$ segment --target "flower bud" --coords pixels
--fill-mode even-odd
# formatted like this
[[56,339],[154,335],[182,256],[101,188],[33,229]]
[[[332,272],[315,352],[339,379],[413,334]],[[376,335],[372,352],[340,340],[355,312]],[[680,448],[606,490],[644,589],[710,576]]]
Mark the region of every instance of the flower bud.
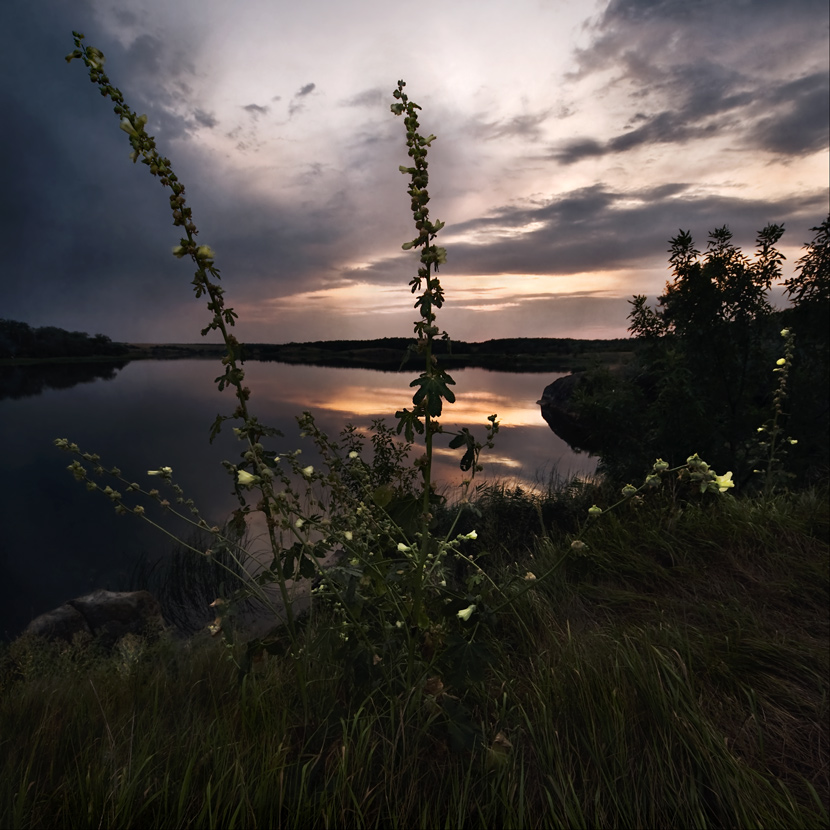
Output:
[[594,516],[594,517],[598,516],[602,514],[602,509],[596,505],[593,505],[588,511],[589,516]]
[[458,618],[465,622],[469,620],[472,614],[476,610],[476,605],[472,603],[469,607],[458,612],[457,613]]
[[126,116],[122,118],[120,124],[120,128],[127,133],[132,136],[138,136],[138,133],[135,128],[131,121]]
[[587,548],[587,544],[578,539],[572,541],[570,548],[577,551],[581,551]]
[[627,498],[635,494],[637,490],[633,485],[627,484],[622,489],[622,495]]
[[240,486],[251,486],[259,482],[259,477],[243,470],[239,470],[237,474],[237,480]]
[[663,472],[669,469],[669,463],[665,461],[658,457],[653,466],[653,471],[656,473]]

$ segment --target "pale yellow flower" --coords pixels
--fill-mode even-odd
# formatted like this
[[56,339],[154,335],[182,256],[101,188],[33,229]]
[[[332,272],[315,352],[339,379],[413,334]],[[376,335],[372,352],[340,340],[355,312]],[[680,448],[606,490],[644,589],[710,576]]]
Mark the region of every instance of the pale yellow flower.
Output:
[[714,478],[714,482],[719,489],[719,493],[723,493],[728,489],[734,487],[734,483],[732,480],[732,471],[730,471],[721,476],[715,475]]

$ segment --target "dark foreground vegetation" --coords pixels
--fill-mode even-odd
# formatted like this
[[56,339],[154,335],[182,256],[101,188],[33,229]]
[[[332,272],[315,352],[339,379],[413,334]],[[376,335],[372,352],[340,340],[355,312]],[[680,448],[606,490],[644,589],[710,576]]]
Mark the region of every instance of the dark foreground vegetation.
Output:
[[281,827],[826,827],[830,768],[828,718],[828,492],[817,488],[766,500],[717,496],[687,501],[669,488],[591,528],[583,551],[562,552],[589,505],[613,496],[575,483],[544,495],[494,487],[479,495],[480,516],[466,511],[462,522],[478,529],[477,550],[486,569],[496,580],[558,568],[508,610],[480,623],[489,630],[477,670],[482,682],[461,689],[429,677],[397,695],[345,675],[326,608],[316,608],[307,623],[310,710],[305,711],[296,694],[296,670],[287,646],[241,677],[226,645],[203,634],[187,641],[127,639],[109,656],[82,642],[63,648],[23,638],[3,648],[0,675],[0,826],[7,827]]
[[656,308],[648,307],[645,296],[634,297],[630,317],[635,357],[621,369],[597,368],[585,374],[570,411],[590,450],[602,457],[600,470],[619,482],[638,479],[658,456],[673,466],[682,463],[692,448],[714,468],[732,471],[739,488],[758,486],[762,474],[765,488],[826,481],[830,470],[830,217],[813,230],[813,239],[805,245],[793,276],[782,282],[791,306],[777,312],[767,300],[771,285],[781,280],[781,254],[775,247],[785,229],[771,224],[758,233],[755,256],[751,261],[734,243],[727,226],[712,230],[703,256],[686,231],[671,240],[670,263],[674,274]]

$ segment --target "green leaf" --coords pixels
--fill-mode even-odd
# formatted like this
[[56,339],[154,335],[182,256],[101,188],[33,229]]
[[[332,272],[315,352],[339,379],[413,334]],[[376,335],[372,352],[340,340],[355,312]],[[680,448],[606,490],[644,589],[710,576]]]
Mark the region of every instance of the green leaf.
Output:
[[373,501],[378,507],[385,508],[390,502],[394,496],[395,493],[394,488],[387,484],[382,484],[373,491],[372,496]]
[[413,403],[417,406],[423,405],[431,417],[439,417],[442,412],[442,398],[451,403],[455,402],[455,394],[447,387],[447,382],[455,383],[448,375],[430,376],[425,374],[411,382],[410,386],[419,386],[418,390],[413,397]]
[[216,436],[220,433],[222,424],[226,420],[230,420],[232,416],[227,416],[217,415],[215,420],[212,425],[209,437],[209,443],[212,443]]
[[300,560],[300,574],[303,578],[310,579],[314,577],[317,571],[313,560],[304,555]]

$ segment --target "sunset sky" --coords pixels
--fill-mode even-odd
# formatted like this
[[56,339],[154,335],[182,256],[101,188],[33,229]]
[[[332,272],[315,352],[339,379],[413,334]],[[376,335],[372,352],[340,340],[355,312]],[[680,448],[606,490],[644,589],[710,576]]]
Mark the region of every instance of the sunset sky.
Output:
[[787,273],[828,212],[830,71],[827,0],[550,0],[432,0],[397,4],[375,0],[130,0],[3,0],[4,45],[0,59],[3,177],[0,224],[0,317],[109,335],[130,342],[195,342],[211,316],[192,294],[190,262],[170,255],[180,236],[169,215],[168,195],[142,165],[131,165],[127,136],[79,62],[65,63],[75,28],[107,56],[106,72],[134,110],[148,115],[147,128],[186,186],[200,242],[213,247],[242,341],[262,342],[408,335],[415,316],[407,283],[417,268],[417,255],[400,249],[415,234],[400,165],[407,162],[403,121],[389,113],[396,81],[405,78],[411,99],[422,105],[421,128],[438,136],[430,152],[431,216],[447,223],[437,242],[449,250],[441,275],[448,301],[438,323],[458,339],[528,336],[625,337],[630,296],[661,294],[667,278],[667,241],[682,228],[704,249],[709,230],[727,223],[748,254],[761,226],[783,221]]

